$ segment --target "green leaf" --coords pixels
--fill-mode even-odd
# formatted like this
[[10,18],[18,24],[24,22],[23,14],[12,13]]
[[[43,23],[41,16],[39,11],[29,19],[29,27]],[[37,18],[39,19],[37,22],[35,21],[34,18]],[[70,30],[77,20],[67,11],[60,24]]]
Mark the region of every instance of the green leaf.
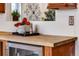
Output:
[[12,16],[16,16],[20,17],[20,13],[17,11],[13,11],[12,14]]

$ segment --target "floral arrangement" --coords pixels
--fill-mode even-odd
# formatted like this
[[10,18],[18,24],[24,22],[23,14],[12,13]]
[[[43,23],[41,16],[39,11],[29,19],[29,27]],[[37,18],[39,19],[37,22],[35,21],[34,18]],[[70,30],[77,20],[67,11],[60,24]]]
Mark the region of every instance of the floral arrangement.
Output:
[[31,23],[26,19],[28,18],[23,18],[22,22],[19,22],[15,24],[15,27],[18,27],[22,25],[30,25]]

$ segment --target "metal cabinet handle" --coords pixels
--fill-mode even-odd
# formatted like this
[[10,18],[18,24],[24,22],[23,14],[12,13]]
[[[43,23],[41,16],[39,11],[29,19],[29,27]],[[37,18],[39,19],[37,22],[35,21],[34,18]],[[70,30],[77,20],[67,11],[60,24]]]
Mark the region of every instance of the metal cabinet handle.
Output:
[[3,47],[1,46],[0,46],[1,49]]

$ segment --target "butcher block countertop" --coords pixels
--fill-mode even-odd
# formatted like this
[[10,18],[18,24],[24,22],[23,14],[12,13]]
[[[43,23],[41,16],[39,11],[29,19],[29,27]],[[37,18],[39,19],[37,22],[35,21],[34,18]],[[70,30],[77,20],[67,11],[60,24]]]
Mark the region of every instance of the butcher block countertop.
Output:
[[2,34],[4,33],[0,33],[0,40],[3,40],[17,42],[24,43],[36,45],[45,46],[53,47],[57,46],[71,42],[76,40],[77,38],[78,37],[68,36],[63,36],[49,35],[44,35],[30,36],[22,36],[12,35],[11,33],[5,34],[7,33]]

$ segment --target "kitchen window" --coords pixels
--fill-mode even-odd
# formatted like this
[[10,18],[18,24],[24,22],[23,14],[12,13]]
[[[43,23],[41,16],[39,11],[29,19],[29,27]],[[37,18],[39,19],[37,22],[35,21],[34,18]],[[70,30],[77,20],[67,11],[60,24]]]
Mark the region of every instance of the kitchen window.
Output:
[[[11,12],[16,11],[18,11],[21,17],[21,3],[12,3],[11,6]],[[19,21],[21,18],[20,16]]]
[[21,3],[12,3],[11,6],[11,12],[16,11],[18,11],[21,15]]

